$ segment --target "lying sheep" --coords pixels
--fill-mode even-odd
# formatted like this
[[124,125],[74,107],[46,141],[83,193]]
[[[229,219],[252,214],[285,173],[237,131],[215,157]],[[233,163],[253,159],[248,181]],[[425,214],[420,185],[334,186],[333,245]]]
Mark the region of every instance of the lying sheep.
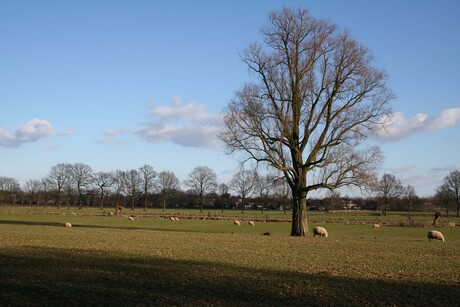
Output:
[[379,224],[373,224],[373,228],[378,229],[379,229],[381,225]]
[[441,240],[439,241],[445,242],[445,239],[442,233],[438,231],[432,230],[430,230],[427,235],[429,242],[432,239]]
[[248,224],[251,226],[254,226],[254,221],[250,220],[249,222],[248,220]]
[[328,237],[328,233],[326,229],[322,227],[317,226],[313,228],[314,237],[319,236],[323,236],[327,238]]
[[134,221],[134,219],[131,215],[130,217],[129,215],[128,220],[133,221]]
[[240,226],[240,222],[237,220],[235,220],[234,223],[234,225],[239,226]]
[[64,226],[65,224],[65,227],[70,227],[68,228],[72,227],[72,224],[68,222],[65,222]]

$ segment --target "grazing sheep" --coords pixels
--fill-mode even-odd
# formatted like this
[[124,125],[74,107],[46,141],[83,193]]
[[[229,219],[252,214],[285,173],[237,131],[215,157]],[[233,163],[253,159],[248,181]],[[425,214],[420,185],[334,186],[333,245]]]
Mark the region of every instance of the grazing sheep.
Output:
[[328,233],[326,229],[322,227],[317,226],[313,228],[314,237],[319,236],[323,236],[327,238],[328,237]]
[[239,226],[240,226],[240,222],[237,220],[235,220],[234,223],[234,225]]
[[250,220],[249,222],[248,220],[248,224],[251,226],[254,226],[254,221]]
[[130,216],[127,218],[131,221],[134,221],[134,218],[131,216]]
[[70,227],[68,228],[72,227],[72,224],[68,222],[65,222],[64,226],[65,224],[65,227]]
[[179,218],[175,217],[175,221],[179,221]]
[[171,222],[172,221],[176,221],[175,217],[170,217]]
[[373,228],[378,229],[379,229],[381,225],[379,224],[373,224]]
[[432,239],[441,240],[439,241],[445,242],[445,239],[442,233],[438,231],[432,230],[430,230],[427,235],[429,242]]
[[112,212],[110,212],[109,215],[113,216],[115,214]]

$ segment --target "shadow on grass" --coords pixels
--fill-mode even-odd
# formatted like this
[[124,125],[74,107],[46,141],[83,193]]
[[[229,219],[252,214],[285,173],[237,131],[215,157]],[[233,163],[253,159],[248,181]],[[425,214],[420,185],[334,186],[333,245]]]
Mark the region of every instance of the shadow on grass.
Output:
[[179,306],[250,306],[286,306],[363,305],[384,306],[394,305],[431,306],[453,306],[460,295],[459,285],[403,282],[389,282],[377,280],[366,280],[337,276],[332,272],[321,274],[311,274],[242,268],[234,266],[203,262],[182,261],[153,257],[144,258],[115,255],[91,250],[22,247],[18,248],[0,250],[0,306],[28,306],[32,305],[45,306],[55,305],[154,306],[174,305]]

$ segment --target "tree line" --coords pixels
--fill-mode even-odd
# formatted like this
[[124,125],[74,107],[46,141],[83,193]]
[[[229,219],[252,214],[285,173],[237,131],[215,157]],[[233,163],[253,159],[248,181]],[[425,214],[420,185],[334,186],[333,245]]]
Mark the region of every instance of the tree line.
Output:
[[39,180],[28,179],[22,187],[16,179],[8,177],[0,177],[0,202],[4,204],[18,204],[64,206],[74,206],[80,208],[84,206],[100,207],[101,208],[119,206],[129,207],[133,209],[137,207],[149,208],[160,207],[164,210],[168,207],[184,207],[199,208],[201,212],[205,207],[241,209],[243,211],[251,206],[247,204],[250,197],[252,203],[256,197],[259,202],[263,203],[262,208],[274,208],[281,203],[286,210],[290,199],[290,190],[284,181],[269,175],[259,175],[256,171],[242,169],[234,175],[230,183],[218,183],[216,172],[207,166],[197,166],[191,171],[186,180],[181,182],[173,172],[169,170],[158,172],[150,165],[143,165],[137,169],[125,170],[117,170],[109,172],[94,172],[90,165],[82,163],[60,163],[53,166],[45,177]]
[[[169,170],[158,172],[151,165],[144,165],[136,169],[105,172],[94,172],[89,165],[81,163],[60,163],[53,166],[45,177],[39,180],[28,179],[22,187],[16,179],[8,177],[0,177],[0,202],[4,204],[20,204],[76,207],[81,208],[85,206],[105,208],[119,206],[131,208],[163,208],[199,208],[202,212],[204,208],[235,209],[243,211],[247,209],[280,209],[286,211],[292,209],[292,191],[287,181],[281,175],[269,173],[262,175],[256,171],[240,169],[228,183],[218,183],[216,172],[207,166],[198,166],[193,169],[185,180],[181,182],[173,172]],[[353,197],[342,197],[338,191],[332,190],[322,199],[307,199],[309,210],[316,209],[330,211],[348,209],[359,209],[380,210],[381,215],[386,215],[388,210],[397,211],[406,211],[410,221],[412,211],[430,211],[443,209],[448,217],[451,210],[456,210],[456,215],[459,216],[460,203],[460,171],[452,171],[443,179],[443,184],[438,187],[434,196],[425,198],[418,197],[413,186],[403,186],[395,175],[386,173],[376,182],[367,198]]]

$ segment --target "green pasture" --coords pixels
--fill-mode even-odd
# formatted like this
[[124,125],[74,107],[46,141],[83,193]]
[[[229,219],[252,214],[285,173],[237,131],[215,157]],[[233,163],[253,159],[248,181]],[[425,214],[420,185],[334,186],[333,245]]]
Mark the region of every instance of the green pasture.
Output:
[[[87,216],[60,213],[44,214],[29,211],[17,213],[0,212],[0,306],[53,306],[57,305],[118,306],[250,306],[323,306],[327,305],[380,306],[456,306],[460,295],[460,227],[442,226],[433,228],[443,232],[447,242],[427,241],[426,234],[431,227],[404,227],[383,225],[380,229],[373,229],[371,224],[313,222],[316,216],[311,216],[310,231],[314,225],[325,226],[329,232],[329,238],[290,237],[290,223],[258,221],[253,227],[244,222],[240,227],[233,225],[233,220],[215,220],[192,218],[174,222],[166,218],[143,217],[136,209],[133,222],[126,218],[105,215]],[[72,222],[73,228],[64,227],[65,222]],[[374,216],[368,215],[361,218],[373,220]]]

